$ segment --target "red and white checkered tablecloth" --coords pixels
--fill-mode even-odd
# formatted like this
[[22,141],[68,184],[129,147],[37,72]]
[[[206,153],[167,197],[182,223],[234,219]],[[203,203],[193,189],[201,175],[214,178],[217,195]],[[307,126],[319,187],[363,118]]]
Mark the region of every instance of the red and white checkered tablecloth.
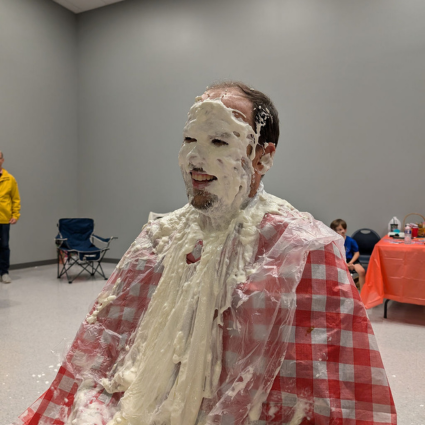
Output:
[[[201,406],[199,424],[208,416],[209,423],[231,425],[235,424],[280,425],[288,424],[345,425],[380,425],[397,423],[395,407],[375,337],[357,290],[347,270],[345,261],[335,241],[309,251],[295,295],[285,289],[285,272],[282,268],[287,253],[275,250],[277,242],[287,229],[287,217],[267,213],[260,226],[260,237],[255,262],[258,266],[245,283],[237,285],[233,293],[232,307],[224,315],[222,368],[219,389],[211,399],[204,399]],[[153,248],[155,241],[149,242],[150,227],[146,226],[138,240],[143,241],[136,249],[132,246],[110,278],[102,292],[104,298],[112,293],[117,296],[99,311],[95,324],[83,322],[71,347],[55,379],[49,389],[18,418],[14,425],[66,424],[75,400],[82,388],[89,388],[85,401],[87,410],[92,406],[102,406],[96,423],[105,424],[112,418],[122,393],[108,394],[100,384],[102,378],[108,377],[115,363],[127,353],[140,320],[161,277],[163,267]],[[250,371],[243,391],[232,392],[228,384],[237,385],[242,378],[241,371]],[[257,399],[260,387],[269,389],[266,399]],[[250,416],[257,403],[260,409],[251,422]]]

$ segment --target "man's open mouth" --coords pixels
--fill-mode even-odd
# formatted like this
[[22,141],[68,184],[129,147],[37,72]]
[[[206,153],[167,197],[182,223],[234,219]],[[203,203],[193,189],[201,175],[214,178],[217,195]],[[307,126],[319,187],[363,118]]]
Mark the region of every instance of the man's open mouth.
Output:
[[195,171],[191,171],[190,173],[193,180],[197,182],[209,182],[217,179],[215,176]]

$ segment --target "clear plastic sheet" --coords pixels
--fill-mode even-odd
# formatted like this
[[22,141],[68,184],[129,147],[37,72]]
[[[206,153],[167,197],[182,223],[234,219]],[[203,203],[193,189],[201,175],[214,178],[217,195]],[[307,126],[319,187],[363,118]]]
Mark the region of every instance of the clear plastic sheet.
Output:
[[[295,288],[301,277],[308,251],[320,245],[337,239],[331,231],[321,232],[311,223],[310,233],[301,232],[294,218],[272,249],[259,258],[255,258],[259,235],[258,228],[264,214],[263,203],[270,209],[284,211],[275,198],[263,194],[222,232],[205,233],[198,227],[197,218],[199,214],[189,206],[162,223],[158,223],[159,229],[153,232],[153,240],[160,240],[155,252],[165,255],[164,262],[165,268],[160,284],[135,338],[133,348],[110,382],[104,383],[110,392],[126,391],[121,403],[122,414],[118,414],[113,423],[140,423],[141,418],[150,418],[145,423],[169,423],[181,425],[210,422],[221,423],[220,417],[224,414],[258,419],[262,404],[281,365],[285,352],[285,344],[295,308]],[[239,341],[236,363],[224,379],[222,373],[222,330],[224,313],[232,316],[232,338]],[[199,262],[187,264],[186,257],[202,239],[203,251]],[[261,337],[254,343],[247,343],[257,331],[256,326],[261,326]],[[162,227],[174,229],[174,222],[178,226],[170,239]],[[263,311],[264,317],[252,307],[261,304],[268,305]],[[306,216],[301,219],[304,229],[309,222]],[[263,282],[261,289],[253,282]]]
[[[80,329],[51,388],[20,419],[19,423],[91,424],[176,425],[275,423],[301,424],[306,422],[316,398],[302,389],[294,387],[289,420],[272,419],[264,421],[264,406],[267,400],[269,418],[273,418],[278,408],[270,404],[271,390],[282,369],[288,345],[294,341],[291,333],[296,307],[296,289],[303,275],[309,253],[332,245],[330,258],[344,259],[343,241],[338,235],[306,213],[300,213],[284,201],[262,192],[228,226],[219,231],[203,232],[200,215],[193,207],[187,206],[159,220],[147,224],[119,263]],[[364,323],[367,342],[374,336],[365,317]],[[384,371],[377,381],[389,390]],[[320,400],[329,398],[329,390],[324,389]],[[377,423],[390,423],[396,413]],[[346,274],[341,277],[351,287]],[[330,261],[324,256],[323,267]],[[393,410],[391,395],[388,407]]]

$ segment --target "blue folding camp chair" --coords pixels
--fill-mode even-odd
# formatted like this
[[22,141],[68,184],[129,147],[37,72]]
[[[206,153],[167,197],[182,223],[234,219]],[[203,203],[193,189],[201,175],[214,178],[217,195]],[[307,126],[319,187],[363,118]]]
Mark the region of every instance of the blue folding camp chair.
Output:
[[[59,232],[55,239],[57,246],[57,257],[58,261],[57,270],[57,277],[60,278],[65,274],[70,284],[86,270],[93,277],[97,272],[106,280],[107,278],[104,273],[101,263],[106,253],[109,249],[110,242],[118,237],[103,238],[93,234],[94,228],[94,220],[89,218],[61,218],[57,224]],[[82,269],[72,280],[68,273],[69,269],[76,265]],[[99,242],[105,245],[102,249],[93,244],[95,239]]]

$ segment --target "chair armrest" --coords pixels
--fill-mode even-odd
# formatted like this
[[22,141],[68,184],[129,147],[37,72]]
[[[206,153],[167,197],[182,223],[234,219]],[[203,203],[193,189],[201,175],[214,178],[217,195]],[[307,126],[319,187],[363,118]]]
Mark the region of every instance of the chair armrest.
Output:
[[55,242],[58,247],[59,247],[65,242],[69,239],[65,238],[61,238],[57,236],[56,238],[55,236]]
[[108,243],[114,239],[118,239],[118,237],[112,236],[114,237],[107,238],[103,238],[99,236],[92,234],[91,237],[95,238],[101,241],[101,242]]
[[99,236],[92,234],[91,236],[91,240],[94,245],[94,239],[96,239],[102,243],[103,243],[105,244],[104,248],[100,248],[103,249],[109,249],[110,242],[114,239],[118,239],[117,237],[103,238]]

